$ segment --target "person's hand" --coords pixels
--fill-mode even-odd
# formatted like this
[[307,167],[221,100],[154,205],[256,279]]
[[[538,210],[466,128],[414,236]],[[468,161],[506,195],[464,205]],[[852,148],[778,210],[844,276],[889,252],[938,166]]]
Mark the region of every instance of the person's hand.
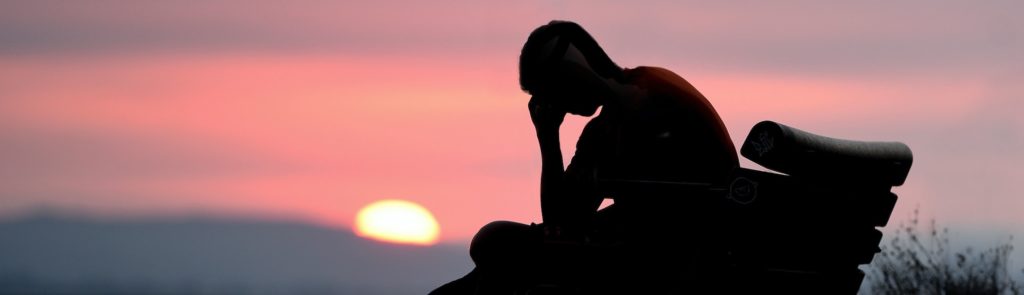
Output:
[[550,98],[538,96],[533,96],[528,104],[532,121],[534,125],[537,129],[557,130],[563,122],[567,112],[558,108],[549,102]]

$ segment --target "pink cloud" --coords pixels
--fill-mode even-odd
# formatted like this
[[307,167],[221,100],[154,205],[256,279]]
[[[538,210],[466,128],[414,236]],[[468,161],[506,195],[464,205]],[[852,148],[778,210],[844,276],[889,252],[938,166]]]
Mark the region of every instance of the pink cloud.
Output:
[[[6,210],[47,202],[110,211],[215,210],[297,215],[338,226],[349,226],[357,208],[379,198],[404,198],[424,204],[438,215],[445,240],[468,240],[478,227],[492,220],[539,221],[537,148],[525,105],[528,99],[515,84],[515,56],[492,57],[483,55],[462,60],[383,56],[319,56],[289,57],[274,55],[226,56],[168,55],[144,58],[36,59],[5,59],[0,74],[12,98],[0,101],[4,134],[27,149],[0,155],[26,166],[47,163],[30,177],[10,172],[2,179]],[[938,76],[843,78],[784,75],[773,76],[696,71],[691,74],[677,69],[710,98],[729,125],[735,142],[743,139],[747,128],[758,120],[773,119],[838,137],[852,130],[872,139],[871,132],[848,127],[839,132],[828,126],[848,126],[868,121],[872,130],[886,124],[926,125],[968,118],[984,105],[985,86],[977,80]],[[570,118],[562,138],[567,161],[585,119]],[[61,145],[63,133],[91,145]],[[33,140],[13,136],[16,132],[36,134]],[[60,148],[60,153],[47,152],[47,148]],[[928,147],[914,147],[925,155]]]

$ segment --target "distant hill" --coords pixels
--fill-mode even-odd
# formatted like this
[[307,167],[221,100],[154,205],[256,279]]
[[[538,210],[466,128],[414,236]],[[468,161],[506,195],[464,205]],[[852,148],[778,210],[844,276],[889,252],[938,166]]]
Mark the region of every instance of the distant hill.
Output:
[[63,214],[37,214],[30,216],[0,221],[0,294],[366,294],[425,294],[437,286],[465,274],[472,266],[466,248],[446,245],[430,247],[405,246],[379,243],[355,237],[351,232],[296,222],[217,218],[173,218],[114,220],[74,217]]

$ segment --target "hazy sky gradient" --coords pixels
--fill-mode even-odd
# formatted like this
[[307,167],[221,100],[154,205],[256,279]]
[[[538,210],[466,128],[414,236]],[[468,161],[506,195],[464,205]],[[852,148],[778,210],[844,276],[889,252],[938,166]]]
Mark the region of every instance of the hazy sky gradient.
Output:
[[[298,216],[338,226],[349,226],[359,207],[381,198],[401,198],[421,203],[437,214],[446,241],[462,242],[491,219],[539,222],[539,153],[516,72],[518,53],[530,30],[552,19],[573,19],[589,30],[621,66],[662,65],[691,81],[717,108],[737,143],[758,120],[774,120],[822,134],[853,139],[905,141],[915,152],[915,163],[906,186],[896,190],[901,197],[893,220],[902,220],[915,207],[953,227],[993,229],[1022,235],[1024,198],[1017,182],[1024,177],[1024,120],[1017,113],[1024,108],[1024,21],[1018,15],[1024,8],[1021,1],[877,1],[764,3],[749,1],[684,2],[526,1],[497,5],[476,1],[220,1],[0,1],[0,180],[0,211],[10,213],[48,205],[116,215],[173,214],[199,211],[238,214],[276,214]],[[583,118],[567,121],[562,146],[570,153]]]

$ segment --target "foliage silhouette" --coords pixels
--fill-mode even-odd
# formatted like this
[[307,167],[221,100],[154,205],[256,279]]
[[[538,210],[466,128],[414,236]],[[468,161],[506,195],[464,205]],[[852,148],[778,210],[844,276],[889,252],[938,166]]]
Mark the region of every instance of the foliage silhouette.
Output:
[[949,228],[939,228],[933,218],[926,226],[921,223],[917,209],[909,221],[901,223],[890,242],[881,246],[882,250],[872,264],[868,272],[869,283],[861,290],[873,294],[1024,294],[1024,285],[1014,280],[1009,269],[1008,258],[1013,249],[1011,235],[1007,242],[979,251],[970,246],[958,252],[951,249]]

